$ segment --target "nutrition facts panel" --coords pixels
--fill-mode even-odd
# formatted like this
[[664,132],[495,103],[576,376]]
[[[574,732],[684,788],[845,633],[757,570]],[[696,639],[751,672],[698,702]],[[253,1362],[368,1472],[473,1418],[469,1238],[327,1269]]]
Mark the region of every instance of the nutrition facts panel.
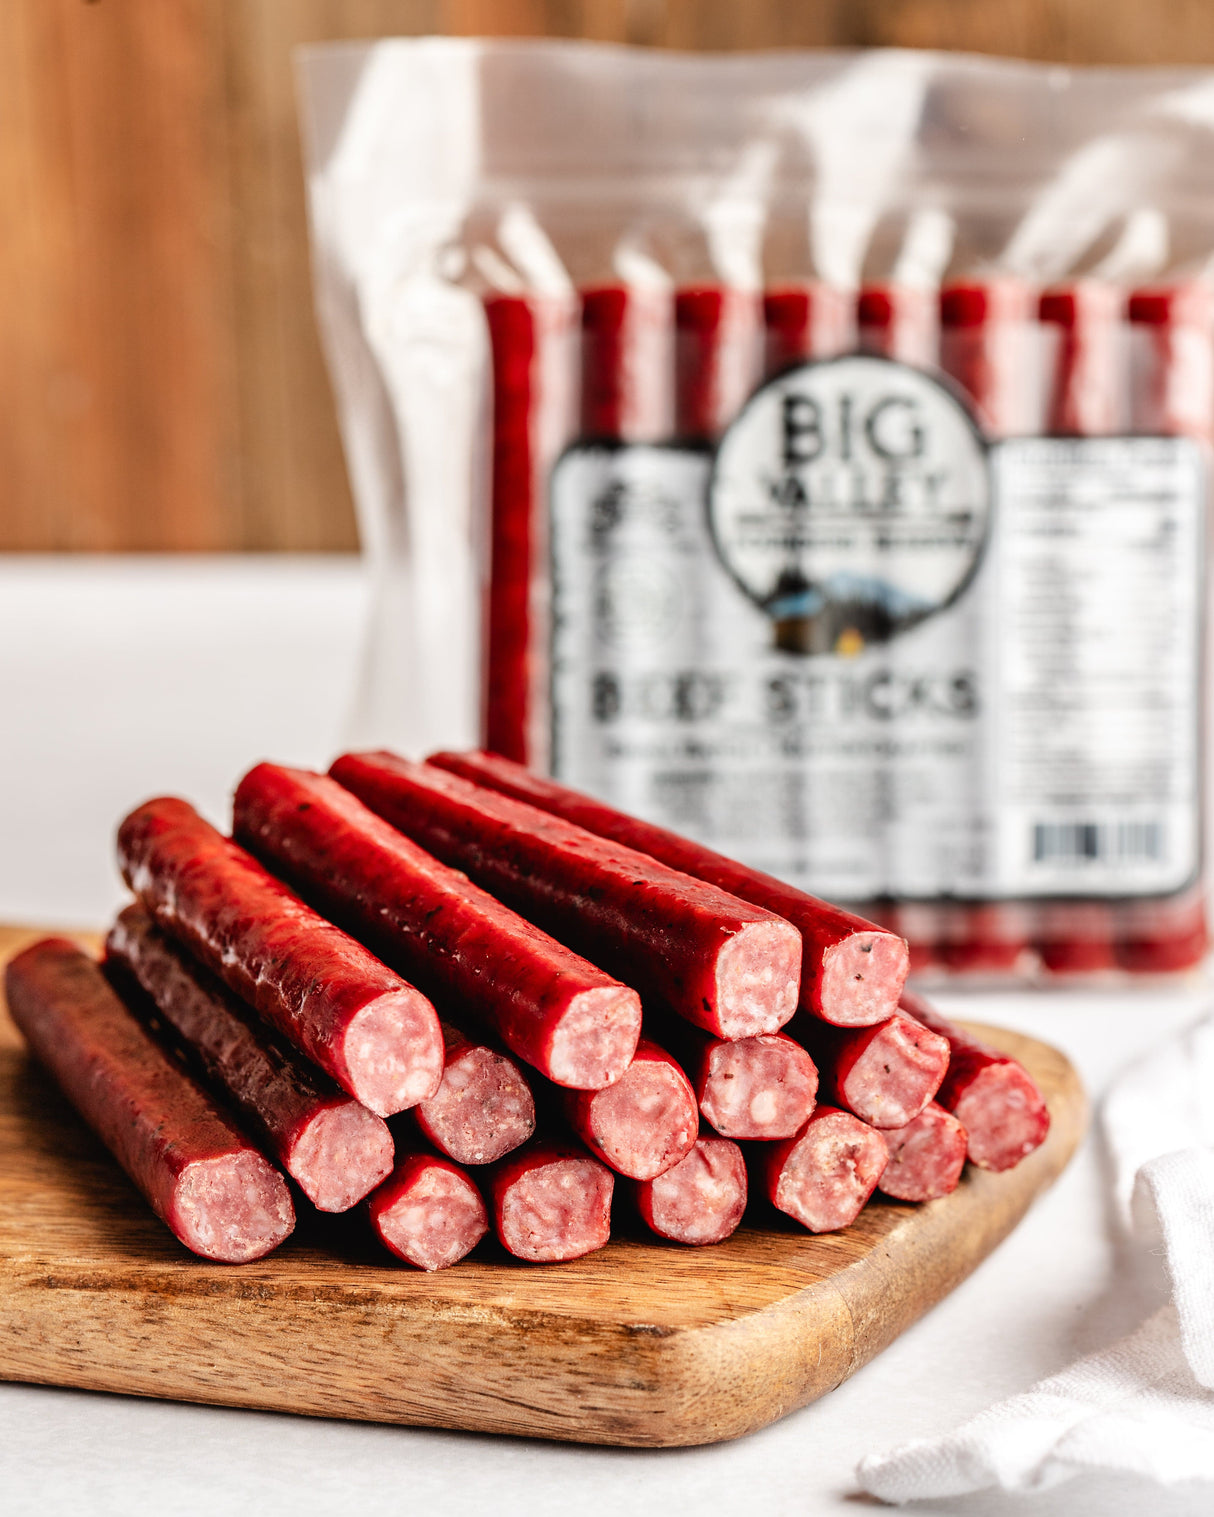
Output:
[[1108,895],[1165,893],[1183,886],[1197,868],[1199,794],[1201,615],[1205,462],[1200,447],[1186,438],[1020,439],[995,450],[996,521],[986,605],[992,732],[988,751],[995,893]]

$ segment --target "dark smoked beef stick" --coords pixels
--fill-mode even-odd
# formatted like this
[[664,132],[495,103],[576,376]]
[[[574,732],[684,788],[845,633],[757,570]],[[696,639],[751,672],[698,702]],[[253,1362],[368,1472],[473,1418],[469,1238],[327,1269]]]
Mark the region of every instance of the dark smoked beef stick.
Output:
[[446,1021],[441,1023],[445,1047],[444,1073],[436,1094],[414,1107],[412,1113],[419,1131],[442,1155],[463,1166],[493,1163],[531,1138],[536,1125],[535,1103],[529,1083],[514,1060],[500,1049],[466,1036]]
[[[1121,294],[1115,287],[1093,280],[1082,280],[1043,293],[1039,308],[1040,323],[1056,330],[1056,356],[1046,395],[1046,430],[1050,435],[1084,437],[1115,435],[1122,421],[1120,382],[1125,368],[1120,342]],[[1053,903],[1042,909],[1035,946],[1045,967],[1053,974],[1093,974],[1115,967],[1115,917],[1107,902],[1069,901]]]
[[329,916],[427,990],[457,1024],[468,1014],[492,1029],[514,1053],[560,1085],[597,1089],[618,1080],[633,1057],[642,1022],[639,995],[542,931],[453,868],[437,860],[336,781],[325,776],[263,763],[243,777],[234,799],[235,835]]
[[[1204,281],[1191,279],[1160,288],[1136,291],[1129,300],[1129,317],[1135,341],[1142,346],[1143,371],[1136,375],[1131,397],[1131,430],[1138,434],[1193,437],[1208,450],[1214,438],[1214,293]],[[1118,913],[1117,956],[1119,966],[1135,974],[1172,973],[1199,965],[1210,947],[1203,880],[1175,897],[1126,904]]]
[[124,878],[160,926],[350,1094],[380,1116],[388,1116],[434,1094],[443,1070],[443,1040],[431,1002],[353,939],[312,910],[241,847],[208,824],[184,801],[163,797],[139,807],[120,824],[117,849]]
[[1049,1131],[1049,1114],[1039,1089],[1018,1061],[986,1045],[942,1017],[923,997],[906,991],[902,1004],[909,1014],[948,1040],[950,1051],[949,1068],[936,1097],[937,1103],[955,1116],[967,1131],[967,1157],[978,1167],[999,1172],[1013,1167],[1043,1143]]
[[121,912],[106,941],[106,966],[134,982],[214,1086],[264,1138],[277,1159],[319,1211],[342,1212],[357,1204],[390,1173],[393,1163],[393,1139],[384,1120],[346,1094],[322,1072],[274,1035],[266,1023],[199,965],[194,964],[156,928],[143,906],[133,905]]
[[795,1136],[779,1142],[751,1145],[746,1152],[752,1189],[765,1197],[771,1204],[814,1233],[835,1231],[853,1222],[876,1188],[889,1156],[884,1136],[847,1111],[820,1105]]
[[428,764],[416,764],[387,752],[339,757],[329,772],[369,807],[452,867],[458,868],[511,907],[610,972],[625,976],[644,995],[720,1036],[739,1037],[777,1029],[795,1010],[801,955],[801,935],[782,918],[565,821]]
[[604,1246],[609,1240],[614,1177],[612,1171],[576,1143],[537,1139],[504,1159],[491,1171],[490,1188],[494,1226],[500,1242],[513,1256],[532,1263],[570,1261]]
[[125,1006],[96,963],[66,939],[46,939],[23,951],[6,966],[5,987],[10,1013],[35,1055],[125,1170],[155,1212],[184,1246],[208,1260],[240,1264],[264,1257],[291,1233],[295,1220],[290,1194],[282,1176]]
[[459,1166],[445,1158],[417,1148],[402,1157],[393,1172],[367,1201],[372,1230],[387,1249],[408,1264],[430,1272],[456,1264],[485,1236],[489,1227],[488,1213],[478,1188]]
[[[1029,356],[1024,342],[1036,307],[1027,285],[1012,277],[996,277],[952,284],[941,292],[940,366],[965,392],[986,435],[994,439],[1027,434],[1034,428]],[[955,972],[1004,976],[1016,972],[1029,945],[1030,913],[1022,903],[994,901],[947,909],[939,953],[943,961]]]
[[910,1202],[925,1202],[948,1194],[957,1187],[966,1160],[968,1136],[964,1127],[956,1117],[933,1101],[905,1127],[881,1130],[891,1155],[877,1187],[882,1193],[894,1199]]
[[867,1124],[882,1129],[904,1127],[921,1112],[940,1087],[949,1065],[948,1040],[901,1010],[878,1026],[843,1030],[800,1016],[791,1025],[789,1033],[807,1046],[818,1067],[821,1100],[851,1112]]
[[722,1137],[699,1137],[690,1151],[680,1162],[653,1180],[636,1182],[633,1193],[637,1208],[649,1229],[668,1241],[700,1246],[721,1242],[735,1231],[745,1211],[748,1189],[745,1159],[738,1145]]
[[894,1010],[909,967],[905,941],[857,916],[663,828],[647,823],[491,754],[442,752],[431,755],[426,765],[435,766],[642,853],[781,916],[799,931],[802,941],[800,1005],[815,1016],[843,1025],[867,1025],[886,1019]]

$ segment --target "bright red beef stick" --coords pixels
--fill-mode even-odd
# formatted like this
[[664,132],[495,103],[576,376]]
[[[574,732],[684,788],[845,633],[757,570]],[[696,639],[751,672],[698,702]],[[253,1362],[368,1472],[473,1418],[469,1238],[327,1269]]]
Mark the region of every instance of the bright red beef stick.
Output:
[[368,1213],[375,1236],[397,1257],[416,1268],[431,1271],[449,1267],[464,1257],[488,1231],[489,1219],[482,1196],[470,1177],[452,1161],[419,1148],[404,1155],[393,1172],[367,1201]]
[[491,569],[487,611],[486,742],[491,749],[522,760],[538,760],[532,736],[535,697],[545,675],[536,658],[543,627],[537,625],[535,583],[546,553],[542,505],[544,472],[563,444],[568,385],[559,380],[552,365],[571,317],[566,302],[553,297],[495,294],[486,297],[485,308],[489,339],[493,411],[491,487]]
[[745,1210],[748,1186],[745,1160],[737,1144],[721,1137],[699,1137],[688,1156],[653,1180],[636,1182],[633,1193],[638,1210],[649,1228],[664,1239],[689,1245],[706,1245],[721,1242],[735,1231]]

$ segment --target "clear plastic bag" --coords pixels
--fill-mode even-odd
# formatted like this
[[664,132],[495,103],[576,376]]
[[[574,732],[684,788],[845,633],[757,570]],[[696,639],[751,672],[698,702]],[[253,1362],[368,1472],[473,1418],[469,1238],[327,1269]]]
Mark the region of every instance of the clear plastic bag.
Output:
[[301,60],[318,299],[363,534],[379,585],[355,735],[413,752],[483,744],[893,925],[909,937],[919,970],[1009,978],[1183,971],[1203,959],[1205,526],[1214,383],[1214,75],[1191,70],[1088,70],[906,52],[686,56],[588,45],[431,40],[313,48]]

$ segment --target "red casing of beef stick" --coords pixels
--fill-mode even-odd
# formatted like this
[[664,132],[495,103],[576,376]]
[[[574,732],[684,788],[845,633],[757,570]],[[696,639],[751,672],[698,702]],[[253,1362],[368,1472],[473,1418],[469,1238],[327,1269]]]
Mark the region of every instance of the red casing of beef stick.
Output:
[[795,1010],[801,958],[801,935],[781,917],[572,824],[434,766],[413,763],[386,752],[342,756],[329,772],[373,810],[452,867],[459,868],[514,909],[663,1006],[717,1034],[732,1037],[776,1030]]
[[790,1034],[806,1045],[819,1068],[820,1096],[827,1104],[843,1107],[874,1128],[902,1128],[919,1114],[939,1089],[949,1066],[949,1044],[945,1038],[903,1012],[899,1012],[875,1027],[847,1029],[833,1027],[799,1016],[790,1027]]
[[641,1030],[639,995],[543,932],[453,868],[439,861],[332,778],[262,763],[243,777],[234,799],[235,835],[311,900],[441,1002],[446,1015],[458,1023],[466,1013],[492,1029],[513,1052],[561,1085],[597,1089],[618,1079],[632,1059]]
[[446,1021],[441,1023],[445,1047],[444,1073],[436,1094],[411,1109],[420,1133],[443,1155],[460,1165],[480,1165],[494,1162],[526,1142],[534,1133],[536,1122],[535,1101],[529,1084],[520,1067],[504,1051],[465,1035]]
[[368,1214],[375,1236],[397,1257],[416,1268],[430,1272],[451,1266],[460,1260],[488,1233],[489,1221],[486,1205],[475,1183],[456,1163],[418,1148],[405,1154],[387,1179],[367,1201]]
[[[1128,314],[1140,362],[1131,394],[1131,429],[1138,434],[1192,437],[1209,449],[1214,437],[1214,293],[1206,283],[1193,279],[1162,288],[1136,291],[1130,297]],[[1127,904],[1118,911],[1117,958],[1119,966],[1133,973],[1171,973],[1199,965],[1210,947],[1204,881],[1175,897]]]
[[883,1135],[848,1112],[829,1106],[819,1106],[796,1135],[783,1141],[749,1146],[747,1154],[752,1190],[764,1196],[772,1205],[814,1233],[835,1231],[853,1222],[876,1188],[889,1156]]
[[652,1180],[685,1158],[697,1138],[699,1123],[695,1094],[681,1066],[662,1048],[642,1037],[632,1062],[618,1081],[602,1091],[563,1092],[563,1112],[571,1128],[592,1153],[618,1173],[637,1180]]
[[558,1262],[574,1259],[604,1246],[609,1240],[614,1177],[612,1171],[578,1145],[538,1139],[503,1159],[491,1172],[490,1189],[494,1225],[499,1240],[509,1253],[528,1262]]
[[438,1019],[430,1002],[349,936],[317,914],[235,842],[224,837],[182,800],[164,798],[147,802],[124,819],[118,834],[118,855],[124,878],[160,926],[357,1100],[382,1117],[406,1108],[435,1093],[443,1070],[443,1044]]
[[[1036,305],[1027,285],[1013,277],[996,277],[952,284],[941,291],[940,368],[957,383],[969,399],[984,434],[993,439],[1027,434],[1034,430],[1033,399],[1025,340]],[[948,909],[939,956],[952,970],[967,973],[1005,975],[1016,971],[1029,945],[1030,914],[1021,902],[987,902]]]
[[1015,1059],[988,1046],[946,1020],[920,996],[906,992],[902,1004],[911,1015],[948,1040],[950,1051],[949,1069],[936,1096],[937,1103],[953,1114],[967,1130],[967,1157],[980,1168],[999,1171],[1014,1167],[1046,1139],[1050,1118],[1044,1099],[1025,1069]]
[[685,1024],[678,1028],[661,1023],[661,1032],[684,1067],[704,1119],[719,1135],[739,1140],[768,1140],[790,1136],[801,1127],[815,1106],[819,1074],[808,1051],[782,1032],[726,1041]]
[[[1043,293],[1039,307],[1040,323],[1055,330],[1056,351],[1047,389],[1045,429],[1051,435],[1080,437],[1113,436],[1123,420],[1121,378],[1125,369],[1121,335],[1122,294],[1113,286],[1093,280],[1083,280]],[[1097,901],[1064,901],[1044,908],[1035,945],[1045,967],[1056,975],[1094,973],[1115,967],[1115,917],[1108,904]]]
[[131,905],[120,914],[106,941],[106,966],[137,985],[211,1083],[265,1141],[274,1155],[318,1210],[343,1212],[367,1196],[392,1170],[394,1149],[388,1126],[272,1033],[266,1024],[199,965],[192,964],[156,927],[143,906]]
[[492,415],[490,587],[488,607],[485,733],[487,746],[524,762],[528,756],[528,725],[532,683],[531,656],[532,623],[531,605],[537,477],[533,413],[539,402],[537,382],[537,317],[526,297],[497,294],[485,300],[491,359]]
[[881,1130],[889,1151],[889,1160],[877,1186],[883,1194],[897,1200],[920,1203],[951,1193],[958,1185],[967,1155],[968,1136],[963,1125],[955,1116],[933,1101],[903,1128]]
[[634,1203],[647,1226],[665,1240],[690,1245],[708,1245],[723,1241],[735,1231],[744,1214],[749,1187],[744,1155],[736,1143],[720,1137],[698,1137],[690,1152],[677,1164],[653,1180],[637,1182],[633,1190]]
[[762,353],[761,300],[757,294],[717,283],[679,289],[675,302],[676,342],[675,395],[675,429],[678,440],[691,443],[713,443],[738,413],[761,377]]
[[5,987],[10,1013],[39,1061],[47,1068],[85,1121],[92,1127],[175,1237],[195,1254],[217,1262],[244,1263],[263,1257],[290,1235],[295,1222],[290,1194],[282,1176],[125,1006],[96,963],[66,939],[46,939],[23,951],[6,966]]
[[854,329],[851,293],[817,281],[771,287],[764,295],[763,306],[765,333],[764,372],[768,378],[803,362],[832,357],[846,352],[851,345]]
[[581,408],[580,435],[590,441],[641,443],[665,440],[674,429],[673,402],[673,293],[669,290],[620,283],[593,287],[582,290]]
[[491,754],[439,752],[427,759],[427,763],[561,818],[599,836],[631,848],[783,917],[797,928],[802,938],[800,1005],[814,1015],[841,1025],[865,1025],[886,1019],[894,1010],[909,967],[905,941],[853,914],[656,825],[645,822]]

